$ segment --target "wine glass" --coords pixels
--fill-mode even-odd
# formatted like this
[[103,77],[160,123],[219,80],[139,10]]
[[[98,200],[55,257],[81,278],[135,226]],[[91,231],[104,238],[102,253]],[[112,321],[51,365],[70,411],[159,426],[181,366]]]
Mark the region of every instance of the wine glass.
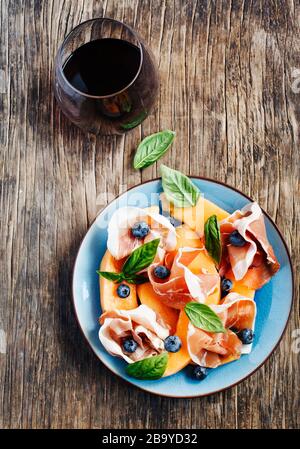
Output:
[[82,23],[75,27],[67,36],[59,49],[55,60],[54,81],[54,93],[59,105],[64,113],[72,122],[85,131],[103,135],[122,134],[139,125],[149,114],[152,109],[158,94],[159,82],[158,70],[151,51],[148,47],[133,29],[121,22],[110,18],[95,18]]

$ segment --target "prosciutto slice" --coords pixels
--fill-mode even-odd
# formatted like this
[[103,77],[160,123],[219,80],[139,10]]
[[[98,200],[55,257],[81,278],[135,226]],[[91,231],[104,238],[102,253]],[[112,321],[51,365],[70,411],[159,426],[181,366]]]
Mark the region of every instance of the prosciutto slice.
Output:
[[170,267],[170,276],[166,281],[157,279],[154,274],[154,270],[158,263],[154,263],[149,267],[148,272],[149,279],[155,292],[160,296],[162,301],[169,306],[178,309],[183,308],[187,302],[194,300],[201,303],[205,302],[206,297],[214,292],[218,285],[220,278],[218,274],[208,274],[204,268],[200,274],[195,274],[187,267],[197,256],[200,251],[205,251],[204,247],[200,249],[190,248],[179,248],[175,254],[167,254],[165,261],[166,265]]
[[256,314],[256,305],[253,300],[239,295],[235,293],[231,293],[225,297],[223,304],[217,305],[210,305],[211,309],[219,316],[226,330],[226,333],[210,333],[196,327],[190,322],[188,326],[187,341],[188,351],[193,362],[202,366],[210,368],[215,368],[218,366],[240,358],[241,354],[251,352],[251,345],[243,345],[236,334],[230,330],[230,326],[240,330],[246,328],[250,328],[254,329],[255,318]]
[[[220,275],[225,275],[226,271],[231,267],[232,273],[237,281],[242,280],[243,284],[248,287],[254,289],[258,289],[268,282],[273,275],[279,270],[280,266],[277,260],[272,247],[267,238],[265,224],[263,214],[258,204],[254,202],[245,206],[242,210],[238,210],[220,223],[223,247],[223,255],[220,270]],[[246,239],[246,244],[242,247],[237,247],[228,243],[228,235],[236,230]]]
[[[129,310],[119,310],[109,311],[102,314],[99,321],[101,325],[99,332],[99,338],[102,344],[111,355],[121,357],[129,363],[137,361],[153,355],[157,355],[164,350],[164,339],[168,336],[170,332],[169,328],[152,309],[145,305],[141,305],[135,309]],[[134,338],[138,346],[135,352],[131,354],[124,352],[122,346],[123,338]]]
[[[171,251],[175,249],[177,241],[175,229],[167,218],[159,214],[148,212],[143,209],[135,207],[123,207],[114,212],[108,226],[108,238],[107,245],[108,249],[114,258],[118,260],[128,256],[137,248],[143,244],[157,238],[161,239],[158,251],[158,257],[160,260],[164,257],[165,251]],[[143,239],[139,239],[134,237],[131,232],[131,229],[134,224],[142,221],[146,222],[150,228],[149,234]]]

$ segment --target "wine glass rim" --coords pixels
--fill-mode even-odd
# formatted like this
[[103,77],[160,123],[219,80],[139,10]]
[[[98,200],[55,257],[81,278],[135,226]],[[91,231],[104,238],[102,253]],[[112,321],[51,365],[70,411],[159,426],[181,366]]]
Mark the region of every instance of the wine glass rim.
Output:
[[[113,97],[122,93],[128,89],[136,80],[140,73],[143,62],[143,50],[140,37],[134,29],[128,25],[121,21],[114,19],[106,17],[100,17],[96,18],[92,18],[82,22],[77,25],[67,34],[59,48],[56,56],[57,60],[57,65],[61,75],[66,83],[76,92],[81,95],[89,98],[102,99]],[[95,22],[101,20],[105,20],[119,24],[126,28],[134,36],[137,41],[140,54],[140,62],[139,67],[135,75],[131,81],[125,87],[118,91],[108,95],[94,95],[88,94],[78,89],[72,85],[66,77],[64,73],[62,61],[62,53],[63,49],[71,35],[79,28],[89,22]]]

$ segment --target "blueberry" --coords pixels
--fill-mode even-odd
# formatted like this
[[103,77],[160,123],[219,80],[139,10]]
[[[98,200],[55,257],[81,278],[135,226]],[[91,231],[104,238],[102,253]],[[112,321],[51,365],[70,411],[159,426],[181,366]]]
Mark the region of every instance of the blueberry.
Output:
[[174,218],[170,216],[169,215],[168,219],[171,224],[171,225],[175,227],[175,225],[176,223]]
[[203,380],[207,377],[208,373],[208,369],[204,367],[197,365],[193,367],[192,372],[192,377],[197,380]]
[[254,334],[253,330],[249,328],[245,328],[245,329],[240,330],[237,335],[238,335],[239,339],[241,340],[243,344],[250,344],[253,342],[254,338]]
[[147,236],[150,231],[149,225],[146,222],[142,221],[134,224],[131,229],[132,235],[136,238],[141,239]]
[[163,279],[167,278],[170,274],[170,270],[166,267],[161,265],[159,265],[155,267],[154,272],[155,276],[159,278],[159,279]]
[[128,353],[134,353],[136,350],[138,345],[137,344],[135,340],[131,338],[129,338],[124,340],[123,341],[122,346],[124,351]]
[[183,224],[182,223],[182,222],[178,220],[171,216],[167,216],[168,219],[172,226],[177,227]]
[[164,341],[164,346],[166,350],[166,351],[170,352],[175,353],[179,351],[182,345],[181,340],[179,337],[174,335],[175,336],[168,336]]
[[245,245],[246,241],[242,236],[237,230],[234,230],[229,236],[229,241],[232,245],[237,247],[241,247]]
[[130,294],[130,287],[128,285],[124,284],[120,284],[117,289],[117,293],[120,298],[127,298]]
[[221,282],[222,297],[223,296],[225,296],[231,289],[233,285],[232,281],[226,278],[223,278]]

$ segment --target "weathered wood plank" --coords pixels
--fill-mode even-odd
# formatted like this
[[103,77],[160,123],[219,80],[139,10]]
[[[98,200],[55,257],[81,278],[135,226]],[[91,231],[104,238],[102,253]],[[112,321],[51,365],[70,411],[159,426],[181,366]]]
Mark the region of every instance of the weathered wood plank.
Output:
[[[98,362],[83,341],[73,314],[70,298],[71,271],[80,241],[100,208],[126,188],[159,175],[157,164],[139,173],[132,170],[132,153],[143,136],[164,128],[176,129],[177,137],[171,151],[165,155],[163,161],[189,174],[202,175],[225,181],[257,199],[276,221],[290,247],[294,261],[297,287],[299,283],[299,166],[300,81],[296,79],[300,68],[300,6],[298,1],[243,1],[141,0],[19,1],[0,0],[1,35],[0,66],[1,224],[0,317],[0,427],[43,428],[48,427],[111,428],[142,427],[154,428],[247,427],[299,427],[299,356],[291,351],[293,330],[300,328],[298,295],[286,334],[278,349],[260,370],[237,387],[208,398],[181,400],[155,397],[134,388],[114,376]],[[83,134],[62,115],[54,102],[51,82],[54,56],[66,33],[82,20],[103,15],[123,20],[136,28],[152,48],[157,60],[161,77],[161,90],[156,110],[140,127],[123,137],[96,137]]]

